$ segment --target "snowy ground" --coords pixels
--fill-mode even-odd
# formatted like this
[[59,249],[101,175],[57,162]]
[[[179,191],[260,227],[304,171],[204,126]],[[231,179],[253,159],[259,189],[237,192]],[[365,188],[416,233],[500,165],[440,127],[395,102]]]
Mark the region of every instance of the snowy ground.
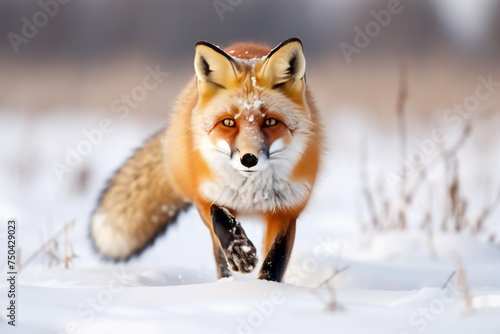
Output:
[[[66,222],[76,221],[68,239],[78,256],[67,271],[60,263],[49,268],[47,257],[43,253],[27,266],[19,275],[17,328],[6,325],[6,227],[1,229],[0,264],[2,270],[0,300],[2,333],[299,333],[307,332],[322,333],[500,333],[500,246],[487,242],[487,236],[466,233],[435,233],[432,240],[415,226],[406,231],[362,232],[360,228],[364,208],[360,190],[358,155],[361,139],[369,140],[369,169],[375,176],[396,168],[397,147],[394,137],[369,124],[377,121],[363,121],[353,116],[328,117],[329,152],[314,198],[299,222],[295,247],[284,284],[255,280],[255,274],[217,281],[208,232],[193,209],[181,215],[177,224],[149,250],[140,257],[119,265],[102,261],[92,251],[87,233],[89,216],[104,182],[142,140],[163,125],[158,122],[146,122],[132,116],[124,122],[109,115],[114,127],[73,170],[59,180],[51,165],[53,161],[64,162],[68,147],[75,148],[85,138],[81,131],[97,128],[103,116],[69,115],[61,112],[39,119],[6,112],[0,113],[0,211],[1,227],[11,216],[18,219],[18,243],[24,261]],[[473,199],[471,207],[481,207],[499,185],[500,143],[497,130],[500,122],[498,116],[482,127],[460,154],[465,188]],[[455,277],[442,289],[444,283],[457,266],[457,257],[463,262],[474,308],[469,313]],[[261,244],[262,226],[257,222],[243,222],[247,233],[257,246]],[[333,280],[336,296],[331,287],[318,287],[335,269],[348,267]],[[498,209],[488,222],[491,233],[500,234]],[[328,304],[337,301],[337,311],[328,310]],[[59,250],[62,254],[63,239],[59,238]]]

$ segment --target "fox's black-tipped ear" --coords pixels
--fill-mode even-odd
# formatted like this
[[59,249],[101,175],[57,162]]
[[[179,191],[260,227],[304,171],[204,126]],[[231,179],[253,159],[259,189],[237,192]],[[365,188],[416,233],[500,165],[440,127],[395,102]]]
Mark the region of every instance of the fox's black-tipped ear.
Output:
[[297,38],[290,38],[277,46],[268,54],[258,71],[260,79],[269,87],[276,88],[286,84],[291,88],[296,89],[301,89],[304,85],[303,81],[305,73],[306,63],[303,51],[302,42]]
[[203,41],[201,41],[195,44],[195,55],[194,64],[197,80],[203,84],[208,84],[208,87],[199,87],[202,89],[231,88],[236,82],[238,75],[238,69],[236,64],[232,58],[220,48],[210,43]]

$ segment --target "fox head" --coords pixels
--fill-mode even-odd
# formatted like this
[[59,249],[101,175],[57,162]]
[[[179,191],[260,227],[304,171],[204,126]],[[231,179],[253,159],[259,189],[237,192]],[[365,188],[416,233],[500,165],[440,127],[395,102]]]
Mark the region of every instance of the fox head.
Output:
[[293,37],[283,42],[263,56],[251,58],[253,51],[241,52],[245,57],[231,56],[232,50],[226,52],[218,47],[206,42],[198,42],[195,47],[196,53],[194,63],[196,75],[198,100],[192,115],[192,128],[195,134],[196,143],[208,165],[219,177],[234,185],[236,179],[243,177],[255,181],[270,182],[274,180],[288,178],[307,146],[312,129],[312,117],[306,95],[305,68],[306,64],[301,41]]

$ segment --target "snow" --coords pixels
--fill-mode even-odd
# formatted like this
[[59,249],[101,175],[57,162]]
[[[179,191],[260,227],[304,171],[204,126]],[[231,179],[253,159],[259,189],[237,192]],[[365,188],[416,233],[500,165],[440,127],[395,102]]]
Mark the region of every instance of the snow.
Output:
[[[6,326],[5,310],[1,312],[0,333],[283,333],[386,333],[402,334],[425,333],[500,333],[500,249],[482,237],[469,233],[458,234],[435,231],[431,237],[417,228],[406,231],[362,232],[359,226],[363,216],[358,165],[359,145],[361,136],[370,138],[368,168],[373,175],[383,175],[396,155],[397,145],[387,132],[369,128],[351,110],[326,120],[329,148],[324,168],[309,207],[299,219],[294,249],[284,284],[256,280],[256,272],[217,281],[209,234],[194,208],[181,214],[177,223],[149,249],[127,263],[116,264],[101,260],[93,251],[88,236],[88,219],[105,181],[139,144],[158,128],[158,121],[145,122],[133,116],[117,125],[83,160],[59,181],[51,166],[52,161],[64,162],[68,146],[75,147],[83,139],[82,129],[96,129],[102,117],[61,111],[40,118],[7,112],[0,113],[0,152],[0,220],[15,217],[19,220],[18,239],[24,260],[67,222],[75,220],[76,224],[69,234],[71,244],[78,256],[67,271],[59,264],[49,268],[47,257],[40,256],[20,273],[18,285],[18,327]],[[498,184],[499,149],[498,136],[492,139],[498,126],[498,117],[478,133],[498,144],[480,148],[474,141],[461,153],[464,186],[477,201],[470,204],[480,208],[487,192],[479,186],[484,175],[491,175],[490,184]],[[468,313],[456,276],[443,286],[457,266],[458,259],[463,263],[474,309]],[[248,236],[260,252],[264,228],[259,222],[245,218],[240,220]],[[7,302],[5,287],[5,231],[1,230],[0,265],[2,272],[0,291],[0,308],[4,310]],[[497,234],[500,214],[498,209],[488,223]],[[321,285],[335,270],[345,268],[329,285]],[[337,310],[331,310],[327,307],[332,300],[337,300]],[[87,173],[87,183],[80,185],[81,173]],[[165,205],[163,212],[172,209]]]
[[251,76],[251,80],[252,84],[253,87],[257,87],[257,81],[255,76]]
[[248,100],[238,99],[238,104],[245,110],[255,110],[259,108],[264,102],[264,101],[260,99],[255,96],[250,96]]

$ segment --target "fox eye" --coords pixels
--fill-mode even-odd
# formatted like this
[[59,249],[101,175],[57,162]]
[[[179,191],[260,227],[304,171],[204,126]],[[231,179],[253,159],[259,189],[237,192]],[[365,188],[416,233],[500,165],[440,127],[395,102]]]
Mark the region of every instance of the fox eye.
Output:
[[275,126],[280,122],[277,119],[273,118],[267,118],[264,123],[265,127],[271,127]]
[[235,121],[233,119],[227,118],[223,120],[222,123],[225,127],[231,127],[231,128],[235,127]]

